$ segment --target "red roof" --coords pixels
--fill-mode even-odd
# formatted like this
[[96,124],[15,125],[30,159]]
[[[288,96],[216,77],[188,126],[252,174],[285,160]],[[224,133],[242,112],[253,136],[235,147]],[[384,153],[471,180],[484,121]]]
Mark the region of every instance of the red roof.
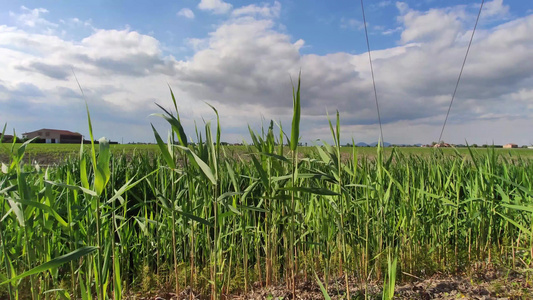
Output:
[[32,132],[23,133],[25,134],[39,132],[44,131],[53,132],[57,133],[61,135],[73,135],[82,136],[80,133],[68,131],[69,130],[67,130],[49,129],[42,128],[44,129],[37,130]]

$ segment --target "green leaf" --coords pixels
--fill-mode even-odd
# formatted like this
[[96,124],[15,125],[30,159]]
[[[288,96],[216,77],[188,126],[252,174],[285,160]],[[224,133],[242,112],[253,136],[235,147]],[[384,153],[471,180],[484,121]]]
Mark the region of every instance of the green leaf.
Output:
[[174,104],[176,110],[177,118],[175,117],[169,112],[161,106],[160,105],[156,103],[156,105],[160,108],[167,114],[166,116],[162,114],[152,114],[152,115],[161,117],[165,119],[171,126],[173,130],[176,134],[180,143],[183,147],[188,145],[187,141],[187,137],[184,130],[180,120],[179,115],[177,110],[177,106],[172,90],[170,90]]
[[331,300],[331,298],[328,294],[326,289],[325,288],[323,284],[319,278],[316,272],[314,270],[314,273],[317,283],[319,286],[325,300]]
[[194,215],[190,213],[179,210],[176,212],[182,215],[195,221],[205,225],[209,227],[213,227],[213,224],[207,220],[200,217]]
[[114,256],[115,257],[114,262],[113,274],[114,280],[114,299],[119,300],[121,299],[122,293],[121,277],[120,272],[120,268],[121,270],[119,255],[118,251],[116,252]]
[[60,299],[65,299],[69,300],[71,299],[70,295],[66,290],[62,289],[52,289],[47,291],[43,292],[43,294],[52,293],[57,293],[59,295]]
[[28,144],[29,144],[38,138],[36,137],[33,138],[25,142],[18,148],[17,153],[17,161],[21,161],[23,156],[24,156],[25,150]]
[[236,196],[236,195],[240,195],[243,193],[235,192],[227,192],[221,195],[217,198],[217,201],[221,201],[229,197]]
[[7,123],[5,123],[1,134],[0,137],[0,144],[2,144],[4,137],[5,131],[7,127]]
[[298,84],[296,92],[293,85],[293,112],[292,127],[291,134],[290,147],[292,151],[296,151],[298,145],[299,139],[299,130],[301,113],[300,94],[301,74],[301,70],[298,79]]
[[86,157],[87,156],[83,155],[83,144],[81,144],[80,151],[80,177],[83,188],[87,189],[87,191],[90,187],[88,180],[88,175],[86,167]]
[[66,188],[72,190],[80,191],[87,194],[91,196],[97,196],[97,194],[96,192],[89,189],[87,189],[83,187],[71,185],[59,182],[55,182],[47,180],[45,182],[55,186]]
[[268,176],[267,174],[260,163],[254,155],[251,156],[253,164],[255,168],[259,174],[261,181],[265,187],[268,187],[269,185]]
[[533,213],[533,208],[532,206],[516,205],[504,203],[501,203],[501,207],[502,206],[516,210],[520,210],[528,212]]
[[266,209],[261,208],[253,206],[237,205],[238,208],[244,210],[248,210],[267,213],[270,212]]
[[531,235],[531,231],[523,226],[517,222],[506,216],[498,212],[496,212],[496,213],[509,222],[514,225],[518,228],[525,233],[529,235]]
[[65,255],[55,258],[36,267],[1,283],[0,284],[1,285],[21,279],[31,275],[39,273],[50,269],[59,267],[63,264],[71,261],[76,260],[91,253],[96,251],[99,248],[91,246],[84,246],[69,253]]
[[280,161],[288,163],[291,162],[286,157],[272,153],[262,152],[261,152],[258,154],[274,158]]
[[214,185],[216,185],[216,180],[211,169],[204,161],[188,148],[181,146],[176,146],[184,150],[198,165],[202,171],[211,182]]
[[112,198],[111,198],[105,203],[110,203],[114,201],[119,198],[122,194],[134,187],[145,179],[158,171],[159,170],[155,170],[150,173],[146,175],[138,180],[132,183],[134,177],[133,177],[128,181],[117,191],[115,191],[115,193]]
[[325,164],[329,164],[331,161],[331,160],[330,156],[326,154],[326,153],[322,148],[322,147],[317,145],[316,148],[322,160]]
[[12,199],[16,202],[26,205],[41,209],[42,210],[49,213],[59,222],[62,227],[68,228],[68,224],[67,223],[54,209],[47,205],[39,202],[27,200],[17,199]]
[[237,183],[235,175],[235,173],[229,162],[226,160],[225,162],[227,171],[233,186],[235,191],[240,192],[240,187]]
[[308,193],[320,195],[326,195],[331,196],[336,195],[340,195],[340,194],[324,188],[302,187],[287,187],[289,188],[284,188],[281,190],[294,191]]
[[175,169],[176,165],[174,160],[171,154],[163,141],[154,126],[151,124],[157,143],[158,146],[161,151],[163,157],[165,161],[170,168]]
[[25,221],[23,212],[19,204],[12,199],[11,198],[7,198],[7,199],[12,211],[14,212],[18,222],[21,227],[25,227]]
[[217,155],[219,154],[221,133],[220,120],[218,112],[216,108],[210,104],[206,102],[207,105],[211,107],[214,111],[216,115],[217,119],[217,124],[216,147],[216,151]]
[[172,204],[169,199],[164,196],[160,194],[158,194],[157,197],[158,200],[160,200],[162,207],[168,211],[170,211],[172,208]]
[[99,152],[98,159],[95,171],[94,186],[95,190],[98,195],[101,195],[110,179],[110,166],[109,168],[110,156],[109,141],[104,137],[99,140]]

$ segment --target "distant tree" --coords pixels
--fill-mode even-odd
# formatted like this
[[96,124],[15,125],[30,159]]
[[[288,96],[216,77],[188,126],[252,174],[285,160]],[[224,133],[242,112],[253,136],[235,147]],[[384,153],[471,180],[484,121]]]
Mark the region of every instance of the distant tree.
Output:
[[478,145],[474,143],[474,144],[471,145],[471,147],[476,148],[478,147]]

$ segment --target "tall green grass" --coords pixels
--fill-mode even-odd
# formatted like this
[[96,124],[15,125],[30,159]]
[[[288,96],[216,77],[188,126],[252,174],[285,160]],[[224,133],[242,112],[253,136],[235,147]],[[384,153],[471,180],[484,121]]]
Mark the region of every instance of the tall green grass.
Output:
[[[170,124],[166,136],[153,129],[161,155],[111,153],[105,140],[87,150],[82,149],[79,156],[55,167],[44,168],[23,163],[26,144],[11,148],[10,162],[1,166],[0,183],[1,297],[12,299],[122,298],[127,292],[165,288],[179,293],[188,287],[214,299],[232,293],[247,292],[255,283],[261,287],[284,283],[294,296],[297,283],[309,280],[319,282],[324,294],[341,293],[347,296],[354,293],[353,280],[363,288],[376,280],[384,282],[383,298],[393,297],[395,281],[445,272],[452,273],[479,264],[493,264],[512,269],[531,264],[533,256],[533,165],[531,160],[499,154],[495,151],[477,153],[445,155],[439,149],[426,156],[407,154],[398,149],[387,154],[379,147],[374,158],[358,158],[355,147],[347,160],[341,153],[341,130],[339,113],[330,125],[333,145],[323,142],[309,154],[299,155],[300,84],[299,80],[293,94],[294,114],[289,137],[280,124],[271,123],[260,132],[250,131],[251,143],[243,155],[228,152],[220,143],[222,134],[217,110],[212,106],[217,124],[205,123],[194,128],[195,136],[185,135],[192,129],[183,127],[173,93],[174,111],[164,110],[159,115]],[[345,286],[333,293],[332,284]]]

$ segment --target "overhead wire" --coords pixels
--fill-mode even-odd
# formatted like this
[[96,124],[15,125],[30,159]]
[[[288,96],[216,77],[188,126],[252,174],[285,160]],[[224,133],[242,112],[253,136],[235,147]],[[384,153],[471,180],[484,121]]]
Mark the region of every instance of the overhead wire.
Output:
[[484,3],[484,0],[482,0],[479,11],[477,17],[467,49],[461,68],[455,87],[447,112],[443,125],[439,138],[436,142],[440,143],[442,142],[442,138],[449,115],[452,106],[457,92],[458,88],[462,75],[466,62],[471,46],[476,29],[479,21]]
[[379,124],[380,134],[380,139],[379,143],[383,146],[384,140],[382,126],[380,111],[379,106],[376,86],[374,73],[372,61],[371,52],[369,41],[367,26],[364,7],[363,0],[361,0],[361,5],[365,34],[367,47],[370,66],[374,94]]

